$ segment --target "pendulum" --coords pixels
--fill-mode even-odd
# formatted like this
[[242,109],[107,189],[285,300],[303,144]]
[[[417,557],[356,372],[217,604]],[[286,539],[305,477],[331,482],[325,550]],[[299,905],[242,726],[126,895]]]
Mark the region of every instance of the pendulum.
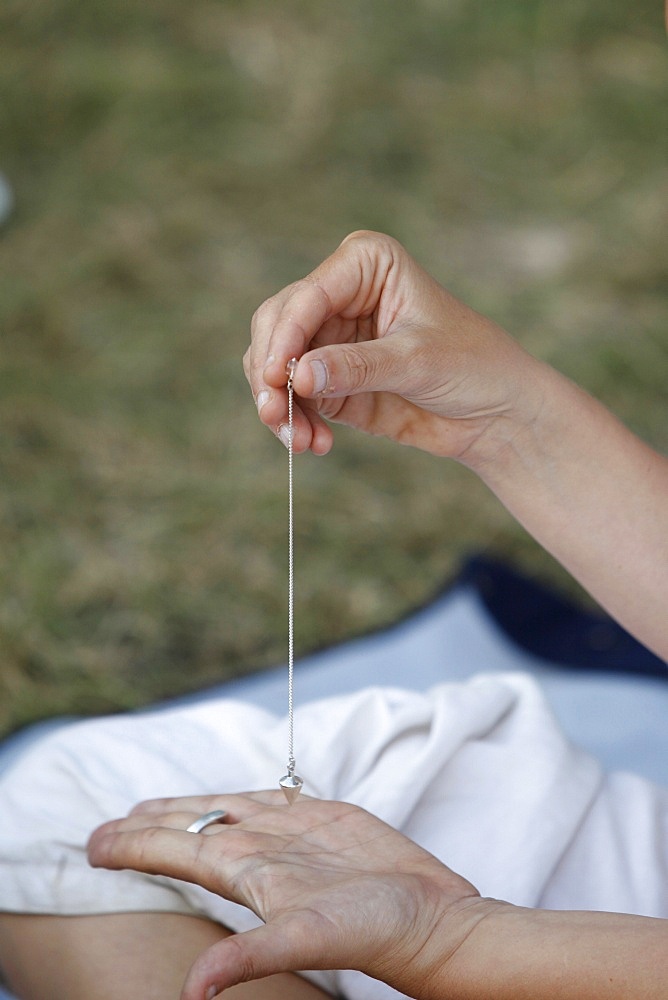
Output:
[[304,781],[295,772],[296,764],[294,752],[294,557],[293,500],[293,379],[298,360],[294,358],[288,362],[287,368],[288,380],[287,384],[288,398],[288,567],[288,754],[287,773],[280,779],[279,783],[289,805],[296,801]]

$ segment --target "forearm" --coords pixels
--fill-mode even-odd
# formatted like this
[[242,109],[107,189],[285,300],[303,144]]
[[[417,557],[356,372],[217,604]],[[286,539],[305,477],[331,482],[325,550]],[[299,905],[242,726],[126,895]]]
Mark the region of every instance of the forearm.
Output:
[[497,429],[497,434],[487,439],[470,464],[522,525],[569,570],[612,616],[657,653],[668,659],[668,631],[664,623],[668,592],[668,462],[631,433],[604,406],[548,366],[537,363],[532,373],[540,403],[530,421]]
[[244,364],[263,421],[280,437],[287,419],[286,364],[291,357],[300,358],[293,382],[297,396],[293,448],[325,454],[333,443],[328,421],[338,422],[463,462],[477,472],[527,530],[571,572],[613,616],[658,653],[668,659],[668,632],[663,625],[665,598],[668,594],[668,463],[629,432],[606,409],[551,368],[531,357],[499,327],[452,297],[431,278],[390,237],[365,232],[353,234],[320,267],[264,304],[254,316],[252,342]]
[[445,969],[444,982],[436,978],[419,1000],[484,1000],[488,997],[497,1000],[627,1000],[653,1000],[665,997],[668,980],[668,921],[609,913],[528,910],[504,904],[493,904],[495,908],[488,918],[480,922]]

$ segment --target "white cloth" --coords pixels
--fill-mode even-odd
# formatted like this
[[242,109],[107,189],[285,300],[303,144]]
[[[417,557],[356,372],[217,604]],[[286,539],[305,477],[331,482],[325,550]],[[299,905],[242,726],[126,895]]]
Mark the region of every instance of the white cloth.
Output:
[[[630,774],[605,775],[595,760],[566,741],[534,680],[525,674],[480,675],[467,682],[442,684],[426,692],[376,688],[308,704],[297,710],[295,724],[299,766],[308,794],[358,803],[405,833],[470,880],[484,894],[528,906],[613,910],[668,917],[668,792]],[[221,699],[181,707],[76,723],[46,736],[10,767],[0,782],[0,909],[23,912],[76,914],[149,909],[204,914],[238,931],[258,923],[249,912],[198,887],[165,878],[89,869],[84,850],[89,832],[102,821],[124,814],[143,798],[275,787],[285,757],[286,723],[263,708]],[[354,1000],[396,996],[394,991],[355,972],[313,976],[315,981]]]

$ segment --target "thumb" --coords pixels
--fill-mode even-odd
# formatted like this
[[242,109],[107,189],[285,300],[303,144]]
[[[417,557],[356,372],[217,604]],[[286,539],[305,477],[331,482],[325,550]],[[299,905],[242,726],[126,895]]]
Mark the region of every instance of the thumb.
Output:
[[309,352],[300,359],[294,378],[295,393],[304,398],[339,397],[376,391],[402,393],[410,379],[410,364],[412,352],[408,338],[394,334],[381,339],[352,344],[329,345]]
[[279,928],[264,925],[255,929],[227,937],[200,954],[190,969],[180,1000],[209,1000],[225,990],[240,983],[252,981],[283,972],[290,972],[312,967],[307,954],[308,935],[303,926],[296,929],[296,934],[291,935],[288,928]]

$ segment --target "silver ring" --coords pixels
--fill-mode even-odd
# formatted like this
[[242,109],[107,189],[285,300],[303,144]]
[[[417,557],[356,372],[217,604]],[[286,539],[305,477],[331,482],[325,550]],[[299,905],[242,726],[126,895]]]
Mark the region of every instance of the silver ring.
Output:
[[195,833],[199,833],[208,826],[218,823],[222,823],[227,813],[222,810],[216,810],[205,813],[188,826],[186,832]]

